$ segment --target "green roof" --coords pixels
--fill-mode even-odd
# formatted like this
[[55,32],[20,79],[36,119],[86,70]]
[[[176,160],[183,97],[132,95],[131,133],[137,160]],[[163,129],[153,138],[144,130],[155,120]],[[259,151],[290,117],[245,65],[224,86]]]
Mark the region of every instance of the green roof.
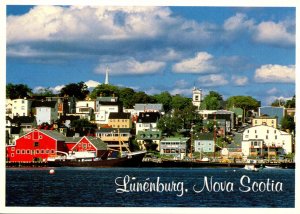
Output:
[[65,141],[66,139],[66,137],[62,134],[57,131],[53,130],[48,130],[40,129],[39,131],[59,141]]
[[183,142],[184,141],[185,142],[189,140],[191,138],[179,137],[167,137],[163,139],[162,142],[172,141],[175,142],[173,141],[178,141],[179,143],[179,141]]
[[200,133],[195,136],[195,140],[213,140],[214,138],[214,137],[213,133]]
[[107,150],[107,144],[102,141],[101,139],[89,136],[85,138],[87,138],[98,150]]
[[136,139],[140,140],[147,139],[155,140],[157,139],[161,139],[161,136],[162,132],[160,131],[156,131],[148,130],[146,131],[139,131],[136,137]]

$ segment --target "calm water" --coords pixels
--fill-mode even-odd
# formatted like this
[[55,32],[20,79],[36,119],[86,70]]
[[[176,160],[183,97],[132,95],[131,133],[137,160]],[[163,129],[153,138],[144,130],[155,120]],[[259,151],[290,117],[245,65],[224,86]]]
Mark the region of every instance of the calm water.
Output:
[[[55,174],[49,175],[49,168],[40,168],[36,169],[6,169],[6,206],[43,206],[96,207],[209,207],[295,207],[295,170],[287,169],[265,169],[259,172],[250,172],[243,169],[227,168],[209,169],[211,168],[194,168],[190,169],[174,168],[109,168],[105,169],[99,168],[55,168]],[[137,192],[135,188],[130,191],[129,186],[133,187],[137,182],[142,183],[145,187]],[[165,185],[173,182],[173,189],[165,189]],[[220,186],[227,183],[227,190],[221,191]],[[216,189],[210,189],[210,178]],[[126,179],[130,179],[125,190],[124,179],[126,184]],[[260,184],[260,191],[255,192],[257,189],[257,184]],[[204,182],[207,177],[208,188],[204,184]],[[267,184],[269,178],[269,191],[267,191]],[[150,193],[149,182],[152,188]],[[157,184],[160,188],[155,188]]]

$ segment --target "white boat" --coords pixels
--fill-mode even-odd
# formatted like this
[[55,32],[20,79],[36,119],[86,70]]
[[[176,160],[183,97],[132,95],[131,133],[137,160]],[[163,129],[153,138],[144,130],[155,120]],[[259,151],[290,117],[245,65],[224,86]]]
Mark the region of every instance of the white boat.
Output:
[[266,164],[265,168],[268,169],[278,169],[278,167],[276,166],[267,166]]
[[259,171],[259,168],[256,168],[254,164],[249,164],[251,165],[245,165],[244,169],[248,170],[249,171],[255,171],[255,172]]

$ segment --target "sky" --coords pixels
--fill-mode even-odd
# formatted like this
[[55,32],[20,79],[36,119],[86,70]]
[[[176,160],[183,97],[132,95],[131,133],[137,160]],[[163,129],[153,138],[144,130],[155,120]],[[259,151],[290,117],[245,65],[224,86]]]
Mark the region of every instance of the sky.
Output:
[[276,99],[291,99],[295,92],[295,8],[289,7],[222,7],[178,6],[160,7],[148,6],[144,7],[72,6],[31,6],[11,5],[7,7],[6,25],[7,53],[6,66],[6,82],[16,84],[26,84],[36,92],[42,88],[49,88],[55,92],[70,83],[85,82],[90,89],[104,82],[106,67],[109,67],[109,82],[114,85],[132,88],[137,91],[144,91],[149,94],[157,94],[163,91],[190,97],[194,87],[202,89],[204,95],[211,91],[217,91],[226,99],[231,96],[242,95],[251,96],[260,101],[264,105],[268,105]]

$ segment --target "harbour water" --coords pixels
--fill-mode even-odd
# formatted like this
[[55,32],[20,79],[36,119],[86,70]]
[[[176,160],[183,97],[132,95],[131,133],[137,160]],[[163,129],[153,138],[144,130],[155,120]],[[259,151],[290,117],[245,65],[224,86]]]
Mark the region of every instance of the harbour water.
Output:
[[258,172],[254,172],[239,168],[68,168],[54,168],[54,174],[49,173],[50,168],[7,168],[6,173],[6,206],[42,207],[46,206],[55,207],[271,207],[295,207],[295,169],[264,169]]

